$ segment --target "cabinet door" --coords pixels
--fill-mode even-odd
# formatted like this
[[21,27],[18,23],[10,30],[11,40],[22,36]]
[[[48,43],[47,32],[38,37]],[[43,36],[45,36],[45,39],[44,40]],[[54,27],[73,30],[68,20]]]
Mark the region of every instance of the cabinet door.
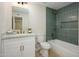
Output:
[[22,53],[22,57],[34,57],[35,55],[35,38],[33,37],[27,37],[27,40],[26,38],[22,38],[22,43],[20,44],[24,45],[24,50],[20,53]]
[[3,50],[2,48],[3,52],[3,56],[8,57],[17,57],[21,56],[20,49],[20,44],[21,42],[17,39],[5,39],[7,40],[3,40]]
[[3,49],[3,54],[2,55],[6,57],[21,57],[19,56],[24,57],[34,57],[35,55],[35,38],[33,37],[25,37],[23,38],[19,38],[9,39],[3,40],[3,46],[2,51]]

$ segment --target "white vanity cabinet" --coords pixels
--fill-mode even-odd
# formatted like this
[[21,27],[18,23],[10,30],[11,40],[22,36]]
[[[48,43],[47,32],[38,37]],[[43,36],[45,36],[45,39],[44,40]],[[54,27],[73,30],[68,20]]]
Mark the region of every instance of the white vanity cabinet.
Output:
[[2,56],[8,57],[13,56],[11,57],[15,56],[19,56],[17,57],[21,56],[20,51],[20,44],[21,44],[20,40],[16,39],[9,39],[11,40],[7,39],[9,40],[2,40],[2,48],[3,46],[2,51]]
[[2,40],[2,56],[7,57],[34,57],[35,55],[35,37],[34,36],[31,36],[27,37],[20,37],[10,38]]

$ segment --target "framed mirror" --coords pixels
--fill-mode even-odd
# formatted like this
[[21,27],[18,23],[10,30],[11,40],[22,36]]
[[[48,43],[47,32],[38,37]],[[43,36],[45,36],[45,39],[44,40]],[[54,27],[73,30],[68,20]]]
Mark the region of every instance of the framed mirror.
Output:
[[26,33],[29,26],[29,13],[28,9],[14,6],[12,8],[12,30],[17,32],[18,33]]

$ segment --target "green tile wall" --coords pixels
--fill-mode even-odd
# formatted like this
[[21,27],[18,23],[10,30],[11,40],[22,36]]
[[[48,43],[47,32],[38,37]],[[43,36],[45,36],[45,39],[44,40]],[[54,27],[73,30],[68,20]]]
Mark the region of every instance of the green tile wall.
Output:
[[58,10],[56,16],[56,37],[61,40],[66,41],[70,43],[75,44],[77,45],[78,43],[78,5],[79,3],[74,3],[70,5],[69,5]]
[[53,38],[57,37],[56,36],[56,10],[54,10],[50,8],[47,7],[46,10],[46,40],[51,40],[52,38],[51,34],[53,33]]
[[52,39],[51,33],[52,34],[53,32],[53,40],[55,38],[59,38],[57,39],[61,40],[74,44],[78,45],[78,26],[79,12],[79,3],[77,2],[75,3],[73,3],[58,10],[57,11],[49,8],[47,6],[46,11],[46,39],[47,41]]

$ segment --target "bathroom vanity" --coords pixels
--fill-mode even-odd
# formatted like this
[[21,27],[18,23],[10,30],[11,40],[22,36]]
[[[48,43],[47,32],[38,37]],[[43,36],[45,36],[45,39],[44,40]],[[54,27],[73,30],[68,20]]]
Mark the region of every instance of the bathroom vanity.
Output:
[[7,57],[34,57],[35,55],[35,38],[34,34],[16,34],[14,35],[4,35],[2,38],[2,56]]

